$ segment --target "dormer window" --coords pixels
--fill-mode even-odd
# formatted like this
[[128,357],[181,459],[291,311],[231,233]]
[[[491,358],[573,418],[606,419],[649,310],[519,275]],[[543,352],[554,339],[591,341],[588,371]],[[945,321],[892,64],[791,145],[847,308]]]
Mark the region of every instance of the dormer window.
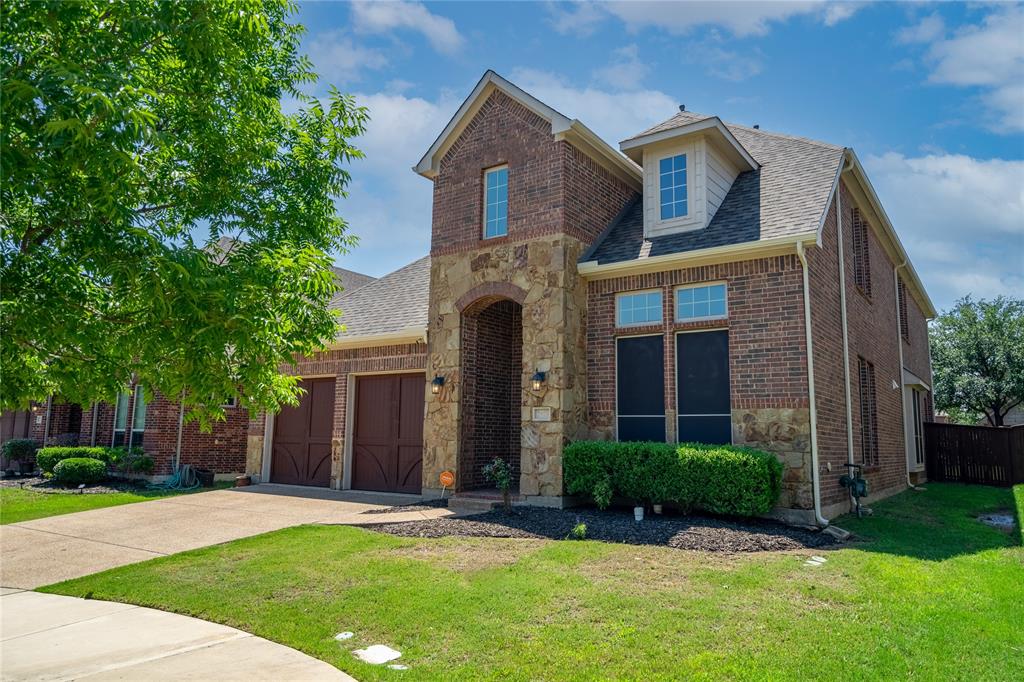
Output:
[[484,238],[488,239],[507,235],[508,191],[508,166],[501,166],[485,171],[485,189]]
[[686,216],[688,212],[687,199],[687,154],[679,154],[674,156],[660,159],[659,166],[660,212],[660,220],[667,220]]

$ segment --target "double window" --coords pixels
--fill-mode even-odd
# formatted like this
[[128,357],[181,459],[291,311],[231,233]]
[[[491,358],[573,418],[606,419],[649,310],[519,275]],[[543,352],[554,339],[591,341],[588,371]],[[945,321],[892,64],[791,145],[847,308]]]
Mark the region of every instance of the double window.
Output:
[[484,224],[484,239],[508,235],[508,169],[506,165],[485,171]]
[[660,159],[659,166],[660,220],[667,220],[686,216],[688,212],[687,181],[687,157],[685,153]]
[[130,434],[128,429],[129,417],[129,392],[123,392],[119,394],[115,405],[114,426],[112,444],[116,446],[125,446],[129,447],[142,445],[145,428],[147,406],[144,393],[141,385],[136,385],[134,391],[134,399],[131,403],[131,425]]

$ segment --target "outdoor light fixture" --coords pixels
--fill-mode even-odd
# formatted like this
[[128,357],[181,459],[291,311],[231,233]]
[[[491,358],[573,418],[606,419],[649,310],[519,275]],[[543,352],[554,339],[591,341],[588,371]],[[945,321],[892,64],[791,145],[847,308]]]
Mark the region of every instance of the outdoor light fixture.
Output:
[[532,377],[532,386],[533,390],[540,390],[542,386],[546,379],[546,373],[541,371],[537,371]]
[[432,394],[436,395],[440,393],[441,389],[444,384],[444,376],[436,375],[431,382],[431,390]]

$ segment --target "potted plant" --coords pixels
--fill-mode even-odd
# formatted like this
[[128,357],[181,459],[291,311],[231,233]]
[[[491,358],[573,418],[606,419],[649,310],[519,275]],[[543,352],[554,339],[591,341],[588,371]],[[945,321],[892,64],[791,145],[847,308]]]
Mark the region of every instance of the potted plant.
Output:
[[510,465],[500,458],[496,457],[488,464],[483,467],[483,473],[486,479],[492,482],[502,493],[504,506],[506,510],[511,509],[510,491],[512,483],[512,475]]
[[2,448],[2,455],[7,461],[8,470],[13,469],[11,463],[15,462],[19,462],[19,469],[22,474],[28,474],[33,473],[35,467],[34,458],[37,451],[38,447],[35,441],[31,439],[12,439],[3,443]]

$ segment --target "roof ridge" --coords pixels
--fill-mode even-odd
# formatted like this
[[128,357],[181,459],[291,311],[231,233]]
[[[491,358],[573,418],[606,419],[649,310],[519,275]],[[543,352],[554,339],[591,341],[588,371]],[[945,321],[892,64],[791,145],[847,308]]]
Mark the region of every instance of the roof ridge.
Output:
[[846,148],[845,146],[837,145],[827,142],[806,137],[756,128],[726,121],[722,121],[727,127],[732,128],[740,129],[752,134],[757,134],[774,137],[803,142],[829,149],[840,151]]

